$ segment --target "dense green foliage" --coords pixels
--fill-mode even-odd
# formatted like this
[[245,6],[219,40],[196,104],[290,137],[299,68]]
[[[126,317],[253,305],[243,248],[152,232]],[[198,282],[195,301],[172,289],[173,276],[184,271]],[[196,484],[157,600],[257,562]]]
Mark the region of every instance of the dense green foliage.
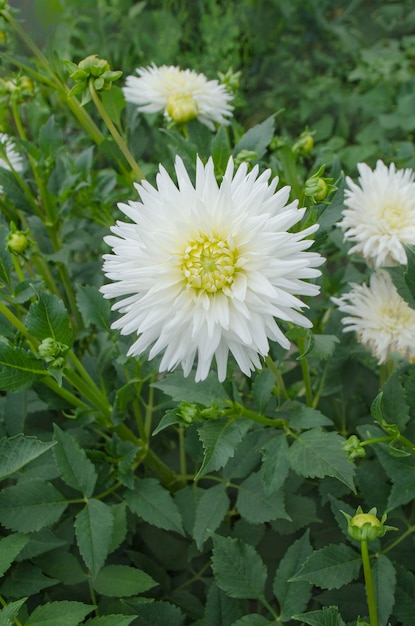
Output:
[[[0,131],[10,134],[26,163],[22,173],[0,169],[0,414],[0,625],[65,626],[261,626],[278,623],[320,626],[365,624],[368,613],[359,541],[348,536],[346,514],[353,516],[358,505],[366,512],[375,507],[395,529],[369,543],[379,626],[415,626],[415,565],[413,557],[415,524],[415,365],[397,357],[382,368],[353,335],[341,333],[340,315],[330,300],[350,281],[362,282],[370,273],[363,260],[349,256],[336,223],[343,209],[344,173],[355,178],[357,162],[394,161],[398,167],[415,168],[415,9],[412,1],[216,0],[134,2],[130,0],[39,0],[32,3],[27,19],[0,0],[0,28],[4,40],[0,71]],[[110,328],[115,315],[98,290],[103,283],[102,256],[108,250],[102,238],[120,216],[116,203],[136,198],[132,183],[137,178],[92,101],[81,106],[81,94],[67,97],[73,85],[67,68],[94,53],[124,75],[102,94],[101,103],[147,178],[153,183],[160,162],[170,173],[177,153],[193,174],[196,154],[205,160],[212,154],[218,174],[223,174],[230,155],[270,169],[308,209],[303,224],[320,223],[313,248],[327,257],[321,280],[321,295],[309,302],[313,331],[282,324],[293,345],[288,353],[275,344],[264,368],[249,378],[232,369],[222,385],[212,371],[206,381],[196,383],[179,370],[160,376],[156,361],[125,357],[131,340]],[[223,81],[235,89],[235,114],[230,126],[212,132],[194,119],[184,132],[155,114],[143,115],[125,102],[120,86],[126,76],[151,63],[186,66]],[[408,265],[390,270],[400,294],[415,308],[415,257],[408,250]],[[304,193],[305,182],[322,167],[331,184],[329,196],[322,203]],[[16,231],[28,239],[10,239]]]

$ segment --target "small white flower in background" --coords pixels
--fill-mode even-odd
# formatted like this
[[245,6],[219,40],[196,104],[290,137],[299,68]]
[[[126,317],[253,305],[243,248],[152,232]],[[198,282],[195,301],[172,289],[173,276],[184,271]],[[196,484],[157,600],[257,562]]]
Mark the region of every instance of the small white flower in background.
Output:
[[[18,172],[22,171],[23,167],[23,161],[21,156],[17,153],[15,149],[15,145],[11,138],[5,133],[0,133],[0,142],[2,149],[0,155],[0,164],[0,168],[4,169],[9,170],[13,169]],[[0,184],[0,195],[2,195],[4,190]],[[5,158],[2,157],[1,154],[4,154]]]
[[235,172],[233,161],[229,161],[220,186],[216,183],[212,158],[205,166],[198,158],[195,186],[191,181],[181,159],[177,156],[175,165],[178,187],[161,165],[157,179],[157,189],[145,181],[136,185],[141,201],[118,206],[134,223],[117,222],[105,240],[114,253],[104,255],[104,273],[113,282],[101,288],[105,298],[123,298],[112,307],[124,314],[112,325],[123,334],[137,333],[138,337],[129,350],[128,355],[138,355],[148,350],[150,359],[163,352],[159,371],[172,370],[181,364],[186,377],[197,360],[196,381],[206,379],[215,357],[220,381],[225,379],[229,351],[233,355],[240,369],[247,375],[260,364],[260,356],[269,353],[269,339],[288,349],[291,345],[274,318],[308,328],[312,323],[299,312],[307,306],[296,296],[315,296],[320,288],[303,280],[317,278],[322,273],[316,269],[324,260],[318,253],[306,252],[313,242],[306,238],[318,229],[317,224],[299,232],[289,233],[289,229],[302,219],[305,209],[297,209],[297,201],[288,203],[290,188],[285,187],[276,192],[277,178],[269,182],[270,170],[260,175],[257,165],[249,174],[245,162]]
[[412,361],[415,357],[415,312],[398,293],[389,274],[385,271],[380,270],[371,275],[370,285],[365,284],[361,285],[351,284],[352,290],[338,298],[332,299],[341,312],[348,314],[342,320],[344,332],[355,332],[359,342],[366,346],[378,360],[379,364],[384,363],[392,352],[396,352],[406,359]]
[[167,119],[182,123],[195,118],[214,131],[214,123],[225,125],[230,124],[228,119],[232,114],[233,107],[229,104],[233,96],[216,80],[208,80],[204,75],[188,69],[182,70],[175,66],[164,66],[158,67],[154,64],[146,68],[140,68],[136,70],[138,76],[128,75],[123,91],[126,101],[138,105],[138,110],[145,112],[163,112]]
[[394,163],[388,167],[379,160],[374,171],[365,163],[358,163],[360,186],[347,177],[348,188],[345,192],[345,204],[347,208],[343,212],[343,218],[338,225],[344,230],[344,239],[355,243],[348,253],[357,253],[364,257],[368,264],[376,269],[380,267],[407,263],[405,244],[415,244],[415,191],[414,172],[410,169],[396,170]]

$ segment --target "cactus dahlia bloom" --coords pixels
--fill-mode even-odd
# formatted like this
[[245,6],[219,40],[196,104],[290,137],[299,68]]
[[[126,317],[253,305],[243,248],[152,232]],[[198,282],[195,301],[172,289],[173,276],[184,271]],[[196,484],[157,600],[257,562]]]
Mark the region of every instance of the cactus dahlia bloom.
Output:
[[208,80],[204,75],[188,69],[182,71],[179,67],[162,65],[160,68],[153,64],[146,68],[140,68],[136,70],[138,76],[128,76],[123,91],[126,101],[138,105],[138,110],[145,112],[158,112],[163,111],[167,119],[177,122],[187,122],[195,118],[214,131],[214,122],[225,125],[230,123],[226,118],[232,115],[233,108],[229,103],[233,96],[216,80]]
[[132,223],[117,222],[105,240],[113,252],[104,256],[104,273],[113,282],[100,288],[106,298],[122,298],[112,307],[123,315],[112,325],[123,334],[138,334],[127,354],[138,355],[149,350],[149,359],[161,354],[160,371],[172,370],[181,364],[186,377],[197,360],[196,381],[206,379],[215,357],[219,381],[225,379],[229,352],[233,355],[240,369],[247,375],[256,367],[260,367],[260,356],[268,353],[270,339],[289,349],[290,343],[278,325],[276,318],[309,328],[312,324],[300,311],[306,306],[297,296],[318,294],[319,287],[303,280],[317,278],[323,259],[319,254],[306,251],[313,241],[306,238],[317,230],[317,224],[298,232],[287,232],[303,218],[305,210],[297,208],[297,201],[288,203],[290,188],[285,187],[276,192],[277,178],[269,182],[270,170],[260,175],[257,166],[248,174],[246,162],[235,171],[231,158],[220,185],[216,182],[212,158],[205,165],[198,159],[194,186],[181,159],[177,156],[175,165],[177,186],[161,165],[157,179],[157,188],[144,181],[136,185],[141,201],[118,205]]
[[415,312],[398,293],[389,274],[385,271],[380,270],[371,276],[370,285],[365,284],[361,285],[351,284],[352,290],[338,298],[331,298],[341,311],[348,315],[342,319],[344,333],[354,331],[359,342],[366,346],[378,360],[379,364],[384,363],[388,358],[391,352],[396,352],[406,359],[412,361],[415,357],[415,346],[414,342],[415,330]]
[[[23,166],[22,157],[16,152],[14,143],[8,135],[4,133],[0,133],[0,142],[1,146],[0,157],[0,168],[4,169],[9,170],[13,169],[18,172],[22,170]],[[0,196],[3,192],[3,189],[0,185]],[[4,159],[2,155],[4,155]]]
[[355,243],[349,251],[349,255],[356,252],[365,258],[368,264],[376,269],[380,267],[408,263],[404,245],[415,244],[415,191],[414,172],[410,169],[396,170],[394,163],[388,167],[379,160],[374,171],[365,163],[358,163],[360,186],[347,177],[348,188],[345,192],[345,202],[346,208],[343,212],[343,218],[338,224],[344,232],[344,239]]

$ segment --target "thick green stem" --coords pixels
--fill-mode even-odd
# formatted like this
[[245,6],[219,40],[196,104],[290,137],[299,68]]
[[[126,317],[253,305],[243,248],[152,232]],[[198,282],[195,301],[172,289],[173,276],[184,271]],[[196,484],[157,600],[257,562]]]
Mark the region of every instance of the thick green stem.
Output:
[[282,374],[272,359],[268,354],[265,358],[265,361],[268,367],[274,376],[279,393],[282,396],[287,400],[291,400],[286,389]]
[[97,109],[111,134],[116,143],[132,170],[139,180],[145,179],[144,175],[125,143],[103,106],[94,86],[94,79],[89,79],[89,90],[93,101]]
[[368,546],[367,541],[361,539],[361,552],[364,574],[367,600],[368,604],[370,626],[378,626],[378,619],[376,601],[373,583]]
[[238,403],[234,403],[233,407],[238,416],[242,416],[252,420],[259,423],[276,428],[286,428],[287,424],[286,420],[282,419],[274,419],[268,418],[253,411],[244,407],[244,406]]

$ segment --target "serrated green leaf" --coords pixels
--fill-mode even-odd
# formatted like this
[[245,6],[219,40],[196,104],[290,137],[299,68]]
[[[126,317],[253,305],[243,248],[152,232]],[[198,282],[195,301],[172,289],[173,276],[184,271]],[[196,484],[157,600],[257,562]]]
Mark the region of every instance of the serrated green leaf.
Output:
[[110,615],[98,617],[93,618],[85,622],[85,626],[128,626],[136,619],[136,615],[128,616],[120,614],[118,615]]
[[288,456],[289,447],[285,433],[279,433],[262,445],[261,451],[262,457],[262,462],[261,471],[265,495],[268,496],[278,491],[282,486],[288,474],[290,467]]
[[384,555],[380,554],[374,563],[372,570],[373,583],[375,594],[378,613],[379,624],[386,626],[391,615],[395,600],[396,573],[393,565],[389,558]]
[[309,538],[309,531],[307,530],[302,537],[293,543],[288,549],[279,564],[273,583],[273,592],[279,602],[280,608],[280,621],[286,622],[291,620],[293,613],[299,610],[302,611],[306,608],[312,592],[312,587],[310,583],[306,581],[290,581],[291,577],[298,571],[312,552],[312,547]]
[[59,491],[52,485],[39,479],[33,479],[4,489],[0,494],[0,522],[7,528],[23,533],[34,532],[52,524],[58,520],[67,506],[65,499]]
[[345,626],[345,623],[341,617],[337,606],[333,606],[329,607],[325,607],[321,610],[313,611],[293,616],[293,620],[301,621],[311,626]]
[[28,542],[30,536],[18,534],[12,534],[0,539],[0,576],[3,576],[17,556]]
[[415,308],[415,283],[414,279],[415,267],[415,255],[413,246],[407,246],[406,250],[408,262],[407,265],[399,265],[395,267],[386,267],[385,269],[390,275],[398,293],[409,305],[411,308]]
[[183,418],[178,415],[177,407],[169,410],[164,414],[159,423],[152,433],[152,436],[155,436],[163,430],[173,425],[179,424],[183,424]]
[[325,432],[317,428],[315,428],[299,435],[289,450],[289,458],[292,469],[297,473],[306,477],[313,477],[322,478],[325,476],[331,476],[336,478],[348,486],[351,490],[355,491],[354,482],[354,465],[348,461],[347,454],[342,448],[344,440],[341,436],[334,432]]
[[222,401],[227,395],[222,385],[218,381],[217,376],[211,371],[205,380],[196,383],[193,377],[184,378],[181,372],[177,371],[169,374],[162,380],[151,385],[160,390],[175,401],[185,401],[197,403],[207,407],[214,403]]
[[31,386],[36,380],[48,374],[42,362],[37,359],[33,354],[21,348],[13,347],[0,343],[0,389],[6,391],[18,391]]
[[309,344],[303,355],[302,353],[300,359],[307,357],[323,360],[325,360],[332,356],[336,346],[340,341],[336,335],[326,335],[310,334],[309,339]]
[[388,423],[397,425],[400,430],[403,430],[410,418],[410,410],[406,399],[402,381],[398,373],[394,373],[386,381],[382,388],[383,393],[382,398],[382,406],[384,417]]
[[26,597],[13,602],[8,603],[7,606],[3,607],[0,611],[0,626],[12,626],[13,622],[11,621],[17,616],[20,609],[27,599]]
[[274,135],[275,127],[275,117],[273,114],[261,123],[249,129],[241,138],[233,150],[233,154],[236,155],[243,150],[247,150],[255,152],[258,156],[259,159],[264,155],[269,144]]
[[140,626],[184,626],[185,622],[185,618],[179,609],[179,608],[167,602],[161,601],[156,601],[156,602],[141,604],[135,604],[134,609]]
[[4,438],[0,440],[0,480],[14,473],[31,461],[35,459],[54,446],[55,442],[43,442],[35,437],[25,437],[22,433],[10,438]]
[[57,149],[62,143],[62,129],[56,122],[53,114],[44,125],[40,129],[38,136],[38,144],[44,156],[54,156]]
[[291,519],[285,510],[284,501],[284,494],[282,490],[266,495],[262,478],[261,473],[257,472],[249,475],[239,486],[236,504],[238,510],[241,516],[247,521],[254,524],[266,522],[280,518],[285,519]]
[[45,574],[61,582],[65,585],[74,585],[88,580],[88,575],[81,564],[79,559],[66,549],[57,549],[36,558],[36,563],[42,570]]
[[205,422],[198,430],[198,434],[204,449],[204,459],[201,467],[197,473],[195,479],[200,477],[212,471],[217,471],[225,465],[229,458],[233,457],[237,446],[250,426],[249,420],[239,419],[235,421],[230,421],[224,418],[218,418],[218,419]]
[[25,626],[78,626],[80,622],[84,619],[86,615],[92,611],[94,607],[80,602],[72,601],[58,601],[48,603],[42,606],[38,606],[31,614],[25,622]]
[[304,564],[297,574],[292,577],[290,581],[306,581],[310,583],[326,589],[337,589],[353,580],[358,576],[361,565],[361,559],[360,554],[350,547],[344,544],[329,544],[323,548],[315,551],[309,556]]
[[227,626],[241,617],[241,611],[238,600],[231,598],[221,589],[214,583],[213,583],[210,588],[207,596],[205,614],[204,613],[205,626]]
[[81,314],[85,326],[94,325],[98,328],[105,330],[109,330],[109,320],[111,307],[109,301],[105,299],[96,287],[91,285],[78,285],[77,288],[76,297],[77,305]]
[[93,585],[95,590],[100,594],[111,597],[127,597],[144,593],[158,584],[146,573],[138,569],[124,565],[108,565],[100,570],[95,579]]
[[38,295],[38,301],[31,304],[26,319],[26,326],[30,334],[37,338],[40,342],[45,339],[51,337],[56,341],[69,347],[72,345],[72,331],[70,326],[68,313],[62,301],[54,295],[49,293],[41,292]]
[[67,433],[54,424],[54,438],[58,445],[54,447],[53,453],[62,478],[65,483],[81,493],[88,498],[92,495],[97,479],[97,474],[93,463],[89,460],[84,451],[72,436]]
[[245,543],[238,539],[229,538],[225,538],[218,535],[213,536],[214,547],[212,557],[212,567],[217,585],[222,589],[231,597],[236,598],[259,599],[264,597],[264,592],[267,575],[267,570],[265,565],[253,546]]
[[390,456],[387,446],[381,445],[375,446],[375,453],[380,463],[393,484],[389,496],[387,506],[387,511],[390,511],[401,505],[406,504],[415,498],[415,460],[414,455],[402,457]]
[[199,501],[197,506],[193,531],[193,536],[196,542],[197,547],[201,549],[204,543],[218,527],[223,520],[229,508],[230,502],[226,492],[226,486],[222,483],[205,490]]
[[289,420],[289,426],[295,430],[309,430],[313,428],[324,426],[329,426],[333,424],[332,420],[331,420],[320,411],[296,401],[292,401],[284,404],[278,414],[278,417]]
[[94,579],[104,563],[109,551],[112,537],[113,517],[109,506],[97,499],[91,499],[87,501],[86,505],[76,516],[74,525],[79,551],[86,565],[92,574]]
[[139,481],[133,491],[128,491],[125,498],[128,505],[132,512],[142,517],[145,521],[159,528],[170,530],[183,534],[183,528],[180,513],[173,499],[168,491],[162,487],[156,479],[150,478],[146,478]]

